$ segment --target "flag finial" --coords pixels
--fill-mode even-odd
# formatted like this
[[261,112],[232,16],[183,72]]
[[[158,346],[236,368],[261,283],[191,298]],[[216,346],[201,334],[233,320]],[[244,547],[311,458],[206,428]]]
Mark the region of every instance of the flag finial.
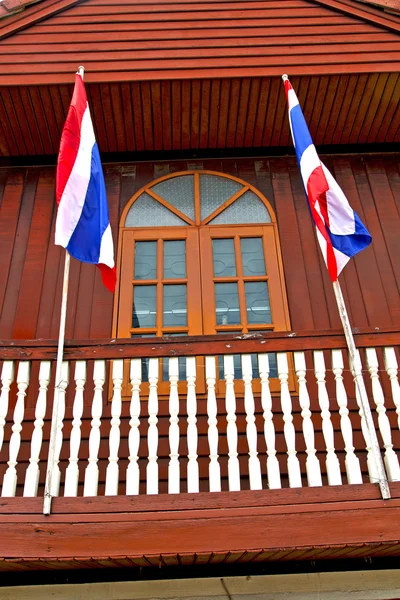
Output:
[[283,74],[282,76],[282,80],[285,81],[287,81],[289,79],[287,74]]
[[85,69],[84,66],[79,66],[77,71],[77,75],[78,73],[82,78],[83,79]]

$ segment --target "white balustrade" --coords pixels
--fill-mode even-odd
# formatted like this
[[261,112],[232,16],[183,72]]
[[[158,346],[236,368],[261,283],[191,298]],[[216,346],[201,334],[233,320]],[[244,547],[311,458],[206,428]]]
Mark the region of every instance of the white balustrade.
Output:
[[98,461],[98,455],[101,439],[100,432],[101,420],[103,405],[103,388],[105,380],[105,360],[96,360],[94,363],[93,379],[94,383],[94,392],[92,406],[92,412],[91,429],[89,437],[89,451],[88,464],[85,471],[84,486],[83,496],[96,496],[98,489],[98,480],[99,476]]
[[238,443],[238,436],[236,422],[236,400],[234,388],[234,358],[230,355],[224,355],[224,374],[226,385],[225,404],[227,416],[227,431],[228,453],[228,482],[230,491],[240,491],[240,472],[237,447]]
[[395,406],[398,419],[398,427],[400,430],[400,386],[397,373],[398,373],[398,365],[396,357],[395,350],[393,347],[385,347],[384,350],[384,356],[385,368],[390,380],[391,386],[392,396],[393,402]]
[[158,457],[157,453],[158,449],[158,431],[157,427],[158,419],[158,394],[157,390],[158,378],[158,358],[150,358],[148,374],[149,384],[148,412],[149,416],[148,421],[149,425],[148,430],[148,462],[146,472],[146,490],[148,495],[158,494]]
[[44,420],[46,411],[47,397],[47,392],[50,379],[51,365],[51,361],[42,361],[40,365],[39,374],[39,392],[36,404],[35,413],[34,429],[31,440],[31,449],[29,463],[26,473],[23,495],[27,497],[35,497],[38,491],[39,477],[39,458],[42,445]]
[[314,367],[318,390],[318,400],[321,411],[322,423],[322,428],[326,449],[326,467],[328,482],[329,485],[341,485],[342,481],[339,461],[335,452],[334,436],[334,432],[329,409],[329,397],[327,392],[325,379],[326,371],[323,351],[317,349],[314,353]]
[[293,424],[292,403],[288,385],[289,371],[288,362],[286,353],[278,353],[277,358],[278,376],[281,388],[281,406],[283,414],[284,426],[284,435],[287,448],[287,460],[289,484],[290,487],[302,487],[301,473],[299,461],[297,456],[295,440],[295,429]]
[[332,369],[335,377],[336,391],[336,398],[339,409],[341,431],[344,442],[345,455],[345,465],[348,484],[358,484],[362,483],[362,475],[359,460],[354,451],[352,425],[349,416],[349,411],[347,407],[348,402],[342,374],[344,369],[342,350],[332,350]]
[[8,411],[9,399],[9,395],[11,384],[14,379],[14,361],[4,361],[1,376],[2,386],[0,398],[0,451],[3,445],[4,435],[4,428],[6,423],[6,419]]
[[260,462],[258,457],[257,446],[257,430],[255,420],[255,406],[252,385],[252,359],[250,354],[246,354],[241,356],[242,366],[242,370],[244,385],[244,403],[246,415],[246,432],[249,451],[249,473],[250,489],[255,490],[262,489],[262,483]]
[[123,359],[113,360],[112,367],[113,393],[111,408],[111,425],[109,437],[109,464],[107,465],[106,474],[105,495],[109,496],[118,495],[119,471],[118,462],[119,458],[118,454],[120,442],[120,419],[122,407],[122,387],[124,366]]
[[132,388],[130,406],[130,415],[128,444],[129,450],[128,465],[126,473],[126,495],[139,495],[140,476],[138,463],[139,459],[140,431],[140,389],[142,374],[141,358],[137,359],[132,359],[130,363],[130,381]]
[[78,461],[81,439],[81,427],[84,402],[84,388],[86,381],[86,361],[79,360],[75,364],[75,371],[74,375],[75,381],[75,394],[73,406],[73,418],[70,439],[69,463],[66,470],[64,490],[64,496],[69,497],[74,497],[78,495],[79,472]]
[[196,357],[188,357],[186,360],[187,384],[187,436],[188,454],[187,477],[188,493],[199,493],[199,471],[197,449],[198,443],[197,420],[196,416],[197,412],[197,405],[195,384],[196,382]]
[[205,357],[207,391],[208,439],[210,453],[209,456],[210,460],[209,465],[209,488],[210,492],[217,492],[221,491],[221,477],[218,452],[218,434],[217,404],[215,391],[216,379],[216,359],[213,355]]
[[55,437],[55,445],[54,460],[52,482],[50,491],[52,496],[58,496],[59,492],[61,478],[61,474],[59,466],[60,455],[63,441],[63,433],[65,409],[65,397],[69,379],[69,362],[63,362],[61,368],[61,377],[58,388],[58,419]]
[[261,384],[261,402],[263,410],[264,426],[264,434],[267,450],[267,467],[268,487],[271,489],[277,489],[281,488],[281,482],[279,462],[276,456],[275,439],[275,429],[273,419],[272,404],[272,400],[269,382],[269,375],[270,371],[269,364],[269,358],[268,354],[258,354],[259,366],[259,372]]
[[179,370],[179,361],[178,357],[171,357],[169,360],[169,379],[170,385],[169,406],[170,422],[169,431],[170,460],[168,467],[168,493],[172,494],[176,494],[180,492],[180,475],[179,452],[179,397],[178,392]]
[[21,443],[21,436],[22,424],[24,416],[26,390],[29,384],[30,364],[28,361],[21,361],[18,366],[17,381],[18,392],[17,393],[17,399],[14,411],[13,420],[12,433],[9,445],[9,454],[8,467],[3,479],[2,496],[7,497],[15,496],[17,483],[17,474],[16,465]]
[[295,369],[298,380],[299,390],[299,402],[301,410],[303,434],[305,442],[307,458],[306,459],[306,468],[308,485],[311,487],[322,486],[322,481],[320,464],[316,454],[314,431],[313,423],[311,418],[312,414],[310,410],[310,402],[305,375],[306,375],[306,364],[304,352],[294,352]]
[[378,373],[379,364],[377,354],[375,348],[366,348],[366,358],[368,370],[371,378],[372,392],[378,415],[378,422],[379,428],[383,441],[385,450],[384,459],[387,474],[389,481],[400,481],[400,471],[398,459],[393,449],[390,423],[386,413],[383,390],[382,389]]

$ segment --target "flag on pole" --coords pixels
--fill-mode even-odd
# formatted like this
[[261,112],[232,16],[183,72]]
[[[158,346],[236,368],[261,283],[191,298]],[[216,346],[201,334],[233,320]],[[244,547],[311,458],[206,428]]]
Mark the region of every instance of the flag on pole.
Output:
[[75,79],[75,85],[72,100],[62,134],[58,159],[56,182],[56,198],[58,205],[58,212],[56,222],[55,243],[65,248],[75,259],[88,263],[95,264],[99,267],[104,285],[113,293],[115,289],[116,275],[112,235],[111,231],[105,185],[99,152],[95,137],[82,76],[77,72]]
[[320,160],[313,143],[297,97],[286,75],[282,75],[288,104],[289,120],[295,150],[311,212],[316,228],[318,240],[332,281],[336,281],[343,268],[352,257],[371,243],[371,236],[355,212],[351,208],[345,195],[329,171]]

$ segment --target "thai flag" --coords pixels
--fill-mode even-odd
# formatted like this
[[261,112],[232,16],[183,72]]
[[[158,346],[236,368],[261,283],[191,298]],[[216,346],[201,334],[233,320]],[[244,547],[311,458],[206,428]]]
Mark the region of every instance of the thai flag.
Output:
[[343,192],[329,171],[320,160],[314,146],[297,97],[286,75],[283,76],[289,111],[289,119],[294,146],[311,212],[316,228],[318,240],[332,281],[336,281],[340,273],[351,257],[361,251],[371,243],[371,236],[349,204]]
[[58,211],[56,223],[55,243],[64,247],[75,258],[80,261],[97,265],[100,269],[104,285],[113,293],[115,289],[116,279],[112,234],[110,225],[105,185],[98,147],[96,142],[84,85],[81,75],[77,73],[75,79],[75,85],[72,100],[62,134],[58,159],[56,183],[56,198],[58,205]]

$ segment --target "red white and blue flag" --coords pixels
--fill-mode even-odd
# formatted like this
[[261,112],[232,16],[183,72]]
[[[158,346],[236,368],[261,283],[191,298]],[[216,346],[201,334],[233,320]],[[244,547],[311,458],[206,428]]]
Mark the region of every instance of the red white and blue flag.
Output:
[[56,223],[55,243],[64,247],[75,258],[80,261],[97,265],[100,269],[104,285],[113,293],[115,289],[116,279],[113,244],[105,185],[99,152],[95,137],[84,85],[81,75],[77,73],[75,79],[75,85],[72,100],[62,134],[58,159],[56,183],[56,198],[58,205],[58,211]]
[[290,126],[296,154],[311,212],[316,228],[318,240],[332,281],[336,281],[343,268],[352,257],[371,243],[371,236],[357,215],[350,206],[343,192],[329,171],[320,160],[313,143],[297,97],[287,77],[283,76],[288,105]]

